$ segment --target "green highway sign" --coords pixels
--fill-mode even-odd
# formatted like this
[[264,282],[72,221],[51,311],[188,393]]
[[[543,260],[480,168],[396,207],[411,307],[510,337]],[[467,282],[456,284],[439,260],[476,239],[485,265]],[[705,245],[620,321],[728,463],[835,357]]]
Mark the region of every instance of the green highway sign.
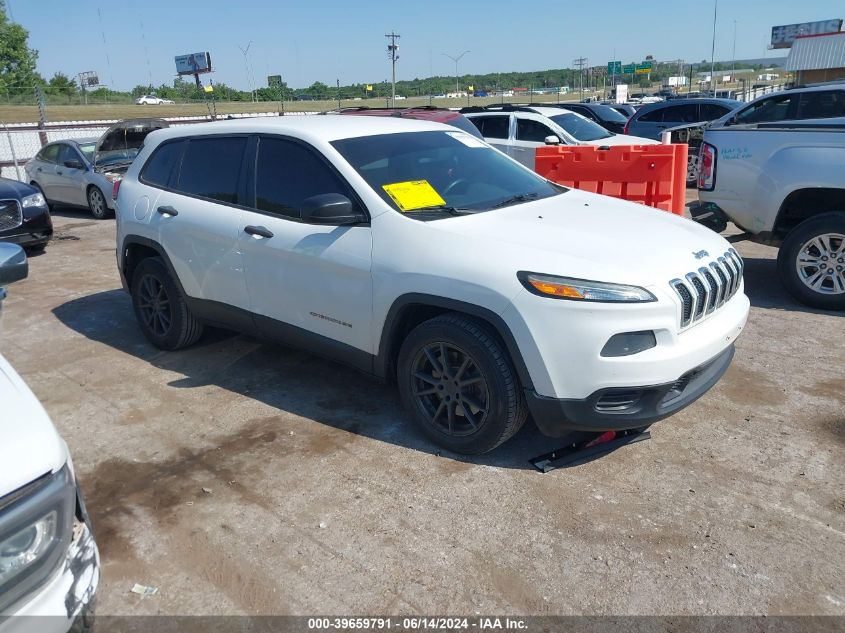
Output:
[[628,65],[626,65],[622,67],[622,73],[625,74],[634,74],[636,69],[636,65],[632,64]]
[[612,61],[607,63],[607,74],[622,74],[622,65],[621,61]]

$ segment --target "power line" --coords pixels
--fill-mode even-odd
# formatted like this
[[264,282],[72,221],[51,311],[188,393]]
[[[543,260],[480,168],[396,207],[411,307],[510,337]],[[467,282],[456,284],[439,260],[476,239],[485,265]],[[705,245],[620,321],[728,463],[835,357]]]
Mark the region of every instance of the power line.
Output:
[[390,44],[387,45],[388,56],[391,61],[392,67],[392,78],[391,101],[391,107],[395,107],[395,95],[396,73],[396,62],[399,58],[398,53],[398,46],[395,41],[401,37],[401,36],[392,31],[384,36],[390,40]]

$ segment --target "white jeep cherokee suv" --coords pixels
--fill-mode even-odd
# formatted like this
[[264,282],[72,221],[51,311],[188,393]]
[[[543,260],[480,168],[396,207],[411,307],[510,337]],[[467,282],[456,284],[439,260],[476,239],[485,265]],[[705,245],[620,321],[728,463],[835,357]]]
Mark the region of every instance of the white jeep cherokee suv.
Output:
[[434,441],[456,452],[477,453],[491,450],[512,436],[530,414],[546,435],[644,427],[688,405],[714,385],[731,362],[734,341],[747,319],[749,303],[743,292],[741,259],[723,238],[690,221],[647,207],[556,186],[469,134],[441,124],[392,118],[303,116],[218,122],[154,131],[121,183],[117,200],[117,263],[143,333],[157,347],[172,351],[197,341],[206,322],[256,334],[333,358],[384,379],[395,380],[412,419]]

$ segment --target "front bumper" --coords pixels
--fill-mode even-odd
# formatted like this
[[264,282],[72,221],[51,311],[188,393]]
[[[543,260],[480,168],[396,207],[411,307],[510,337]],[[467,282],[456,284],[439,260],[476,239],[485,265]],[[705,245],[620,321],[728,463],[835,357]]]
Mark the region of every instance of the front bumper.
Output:
[[603,432],[611,430],[615,431],[645,427],[671,415],[691,404],[703,395],[718,382],[729,366],[734,356],[734,345],[732,344],[716,357],[669,383],[657,385],[600,389],[584,399],[559,399],[540,396],[536,392],[526,390],[526,399],[533,418],[542,433],[552,437],[559,437],[573,431]]
[[98,549],[90,529],[82,501],[80,496],[78,502],[82,517],[77,519],[73,538],[63,561],[52,577],[18,607],[13,606],[13,611],[8,617],[4,614],[0,615],[0,633],[66,633],[74,626],[79,626],[79,622],[93,614],[94,601],[100,574],[100,561]]
[[0,232],[0,242],[6,242],[18,244],[22,246],[34,246],[47,243],[51,238],[53,234],[53,227],[51,217],[47,209],[27,217],[26,214],[21,225],[15,228]]

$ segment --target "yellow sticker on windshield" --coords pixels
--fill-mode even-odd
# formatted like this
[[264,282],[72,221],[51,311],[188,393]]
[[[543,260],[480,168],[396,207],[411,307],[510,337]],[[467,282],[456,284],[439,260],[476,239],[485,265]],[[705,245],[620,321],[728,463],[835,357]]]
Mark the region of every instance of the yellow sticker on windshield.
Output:
[[430,184],[427,180],[416,180],[383,185],[385,191],[396,204],[400,210],[404,212],[427,207],[444,205],[447,203]]

